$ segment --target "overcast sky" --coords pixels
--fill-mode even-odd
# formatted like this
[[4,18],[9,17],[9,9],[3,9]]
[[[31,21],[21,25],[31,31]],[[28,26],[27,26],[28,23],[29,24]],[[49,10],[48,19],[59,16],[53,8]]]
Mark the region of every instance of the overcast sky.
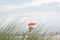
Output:
[[[34,21],[43,20],[44,22],[48,22],[48,23],[56,28],[60,28],[60,0],[0,0],[0,19],[1,21],[2,17],[9,16],[13,16],[14,19],[14,17],[15,17],[19,15],[36,15],[41,16],[39,17],[43,19],[41,19],[37,18],[39,19],[36,18],[35,17],[33,21],[36,20]],[[32,17],[29,19],[33,19]],[[12,19],[12,18],[8,17],[11,18],[8,20]],[[16,15],[14,16],[12,15]],[[29,18],[29,17],[28,16],[28,18]]]

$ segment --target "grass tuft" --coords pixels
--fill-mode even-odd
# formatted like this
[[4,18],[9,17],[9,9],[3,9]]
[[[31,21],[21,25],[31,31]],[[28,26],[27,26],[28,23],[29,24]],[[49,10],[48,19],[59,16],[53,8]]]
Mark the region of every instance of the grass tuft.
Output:
[[[44,28],[41,27],[45,25],[44,24],[42,25],[38,25],[34,30],[33,28],[32,32],[29,32],[27,29],[26,32],[25,32],[20,29],[23,29],[22,25],[25,23],[19,23],[21,24],[17,23],[18,19],[15,19],[13,20],[7,25],[3,25],[2,29],[1,27],[0,30],[0,40],[52,40],[52,36],[51,35],[47,35],[45,34],[49,31],[45,30],[44,31],[42,34],[39,33],[43,32],[40,30]],[[0,24],[0,27],[3,23],[2,24],[3,20]],[[16,29],[18,25],[18,27],[20,28]]]

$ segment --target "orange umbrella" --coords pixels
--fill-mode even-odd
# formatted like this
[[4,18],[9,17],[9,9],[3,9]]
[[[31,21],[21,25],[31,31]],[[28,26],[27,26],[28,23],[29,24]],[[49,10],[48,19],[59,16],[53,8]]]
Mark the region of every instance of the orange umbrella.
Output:
[[31,31],[33,26],[37,24],[32,22],[28,24],[29,28],[30,33]]
[[28,26],[31,27],[37,24],[35,23],[29,23]]

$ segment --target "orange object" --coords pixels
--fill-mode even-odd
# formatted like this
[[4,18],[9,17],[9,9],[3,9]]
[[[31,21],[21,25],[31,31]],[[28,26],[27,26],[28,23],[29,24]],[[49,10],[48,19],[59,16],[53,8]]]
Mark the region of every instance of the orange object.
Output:
[[30,31],[34,28],[32,28],[35,24],[36,26],[36,23],[32,23],[34,22],[28,24],[29,28],[29,32],[32,32]]
[[31,27],[37,24],[35,23],[29,23],[28,26]]

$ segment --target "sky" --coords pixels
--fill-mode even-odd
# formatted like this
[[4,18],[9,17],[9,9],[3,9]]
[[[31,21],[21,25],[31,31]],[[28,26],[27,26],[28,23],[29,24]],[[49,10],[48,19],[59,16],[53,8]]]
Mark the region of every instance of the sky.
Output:
[[[60,28],[60,0],[0,0],[0,20],[2,20],[4,17],[9,16],[7,20],[9,21],[16,17],[16,16],[27,16],[27,17],[23,17],[23,18],[21,18],[22,20],[27,20],[26,22],[29,22],[29,21],[36,21],[37,23],[40,21],[41,23],[48,23],[51,26],[52,25],[53,28],[55,27],[56,31],[58,28]],[[27,20],[29,18],[29,20]],[[37,16],[39,16],[37,17]],[[31,15],[32,15],[32,16]],[[31,17],[30,16],[31,16]],[[35,17],[35,18],[34,18]],[[57,29],[56,28],[57,28]]]

